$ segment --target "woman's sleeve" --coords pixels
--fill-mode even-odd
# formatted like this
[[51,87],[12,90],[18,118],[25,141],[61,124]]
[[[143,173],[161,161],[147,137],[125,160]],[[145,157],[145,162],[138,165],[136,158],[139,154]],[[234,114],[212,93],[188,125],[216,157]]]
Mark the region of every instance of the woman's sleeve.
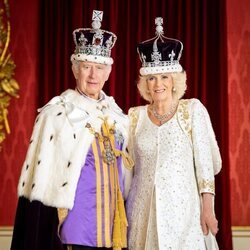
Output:
[[191,107],[192,117],[192,137],[194,156],[195,168],[198,187],[200,193],[210,193],[214,194],[215,190],[214,175],[220,171],[221,167],[221,158],[219,150],[210,119],[209,115],[206,109],[202,103],[198,99],[193,99],[192,108]]
[[128,112],[129,120],[129,132],[128,149],[129,153],[133,160],[133,161],[135,160],[134,151],[134,142],[135,132],[138,120],[138,111],[136,107],[132,107],[134,108],[130,108]]
[[[134,151],[134,139],[136,126],[137,124],[138,116],[137,112],[138,112],[136,108],[130,108],[128,113],[129,121],[129,126],[128,145],[127,147],[129,155],[132,159],[134,163],[135,162]],[[134,167],[133,166],[132,170],[125,170],[125,181],[124,185],[125,191],[124,193],[125,199],[129,196],[128,195],[132,181],[134,169]]]

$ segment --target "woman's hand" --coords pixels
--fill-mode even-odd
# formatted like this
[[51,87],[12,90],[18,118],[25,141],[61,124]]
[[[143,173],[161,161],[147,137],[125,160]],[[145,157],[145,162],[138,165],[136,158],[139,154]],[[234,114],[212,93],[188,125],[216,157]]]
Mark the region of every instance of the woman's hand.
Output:
[[214,202],[213,204],[214,195],[209,193],[203,193],[202,196],[202,203],[201,220],[201,224],[204,235],[207,235],[209,231],[210,230],[213,235],[216,235],[218,231],[218,222],[215,216],[214,211]]

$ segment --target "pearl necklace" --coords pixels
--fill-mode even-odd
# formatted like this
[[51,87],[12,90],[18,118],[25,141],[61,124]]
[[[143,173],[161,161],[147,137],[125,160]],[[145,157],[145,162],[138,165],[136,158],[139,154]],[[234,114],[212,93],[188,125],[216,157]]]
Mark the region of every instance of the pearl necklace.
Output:
[[152,104],[152,113],[155,118],[160,122],[160,126],[161,125],[173,115],[177,107],[178,103],[178,102],[176,103],[172,103],[170,109],[167,113],[161,115],[156,112],[158,111],[156,111],[154,106]]

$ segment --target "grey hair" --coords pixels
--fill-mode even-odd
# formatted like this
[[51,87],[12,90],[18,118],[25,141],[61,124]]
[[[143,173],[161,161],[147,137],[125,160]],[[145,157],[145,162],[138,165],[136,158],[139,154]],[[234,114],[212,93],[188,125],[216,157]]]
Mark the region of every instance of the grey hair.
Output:
[[[172,92],[174,97],[178,99],[181,99],[185,93],[186,89],[187,89],[186,80],[186,72],[184,71],[176,73],[170,73],[171,77],[172,75],[173,82],[173,86],[175,89],[176,90]],[[137,87],[141,96],[147,101],[151,103],[153,101],[148,89],[147,80],[148,76],[146,75],[144,76],[139,76]]]
[[[80,62],[86,62],[84,61],[74,60],[70,61],[72,62],[72,67],[74,67],[77,72],[79,69]],[[111,71],[112,67],[112,65],[102,64],[106,66],[109,71]]]

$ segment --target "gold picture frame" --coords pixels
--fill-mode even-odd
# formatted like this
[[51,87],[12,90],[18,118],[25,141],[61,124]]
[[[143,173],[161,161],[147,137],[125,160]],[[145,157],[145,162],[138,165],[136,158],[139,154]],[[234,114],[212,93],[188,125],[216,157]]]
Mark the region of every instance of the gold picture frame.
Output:
[[17,82],[13,77],[14,74],[15,64],[11,57],[11,53],[8,51],[9,47],[10,39],[10,23],[9,19],[10,15],[8,0],[0,0],[0,151],[2,147],[2,144],[6,137],[6,133],[10,135],[10,128],[7,116],[8,114],[8,109],[12,97],[19,98],[18,92],[19,90],[19,86]]

